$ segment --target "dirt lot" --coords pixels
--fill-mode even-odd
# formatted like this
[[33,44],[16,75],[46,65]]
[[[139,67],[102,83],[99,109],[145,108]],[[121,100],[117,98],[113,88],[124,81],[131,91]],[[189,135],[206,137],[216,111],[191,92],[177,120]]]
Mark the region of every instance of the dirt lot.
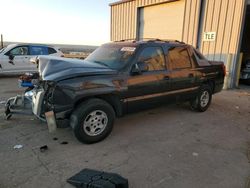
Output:
[[[15,116],[9,121],[4,120],[3,109],[3,104],[0,104],[0,187],[32,187],[54,187],[71,187],[65,180],[84,168],[89,168],[118,173],[129,179],[130,188],[168,188],[201,188],[235,188],[246,187],[250,176],[250,165],[248,155],[250,148],[250,88],[246,86],[242,89],[224,91],[214,96],[212,104],[208,111],[204,113],[191,112],[187,104],[165,106],[150,110],[128,115],[117,120],[112,135],[102,142],[92,145],[85,145],[78,142],[69,128],[58,130],[56,134],[52,135],[48,133],[46,125],[32,116]],[[0,95],[1,102],[21,91],[17,86],[17,80],[13,78],[1,78],[0,83],[1,88]],[[46,144],[49,148],[48,152],[40,153],[39,147]],[[18,144],[22,144],[23,148],[17,150],[12,148]],[[59,144],[64,141],[68,141],[67,145]],[[56,136],[58,140],[52,140]]]

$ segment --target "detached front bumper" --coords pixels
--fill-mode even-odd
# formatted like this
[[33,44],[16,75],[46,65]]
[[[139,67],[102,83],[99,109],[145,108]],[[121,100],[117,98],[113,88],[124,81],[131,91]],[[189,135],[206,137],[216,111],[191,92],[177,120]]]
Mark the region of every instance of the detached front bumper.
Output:
[[[14,97],[9,98],[6,103],[5,106],[5,111],[6,119],[9,120],[12,116],[13,114],[26,115],[32,115],[32,106],[31,108],[32,101],[32,97],[29,96],[25,94],[26,95],[18,95]],[[28,91],[31,92],[33,91]]]

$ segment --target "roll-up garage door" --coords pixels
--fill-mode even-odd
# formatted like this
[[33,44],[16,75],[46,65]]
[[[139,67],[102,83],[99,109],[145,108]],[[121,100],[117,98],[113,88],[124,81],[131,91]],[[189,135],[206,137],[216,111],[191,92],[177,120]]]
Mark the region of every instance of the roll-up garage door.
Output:
[[148,38],[171,39],[182,40],[183,21],[184,17],[184,12],[185,2],[184,0],[181,0],[177,1],[166,3],[155,5],[143,7],[139,9],[139,39]]

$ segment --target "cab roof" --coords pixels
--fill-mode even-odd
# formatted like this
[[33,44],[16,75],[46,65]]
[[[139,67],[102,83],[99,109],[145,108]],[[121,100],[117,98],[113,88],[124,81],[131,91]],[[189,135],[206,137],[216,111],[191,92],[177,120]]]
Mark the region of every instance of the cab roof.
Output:
[[166,44],[170,46],[185,46],[189,45],[185,43],[177,40],[167,40],[157,39],[153,39],[149,38],[151,39],[144,39],[140,40],[128,39],[117,41],[112,42],[107,44],[108,45],[113,45],[111,44],[115,45],[128,46],[136,46],[144,44],[150,44],[154,43],[161,44]]

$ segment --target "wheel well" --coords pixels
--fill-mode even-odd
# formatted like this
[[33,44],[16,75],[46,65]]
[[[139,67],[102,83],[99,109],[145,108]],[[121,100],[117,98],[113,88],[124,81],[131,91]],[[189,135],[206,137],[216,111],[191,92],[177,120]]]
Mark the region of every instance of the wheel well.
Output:
[[213,80],[206,80],[208,81],[203,82],[203,84],[208,85],[211,87],[212,91],[212,93],[214,93],[215,85],[215,81]]
[[123,115],[123,108],[121,103],[119,99],[116,95],[97,95],[99,96],[94,96],[82,98],[76,102],[75,103],[75,108],[81,104],[83,102],[89,99],[96,98],[101,99],[105,101],[110,104],[113,108],[116,114],[116,116],[118,116],[119,117]]

